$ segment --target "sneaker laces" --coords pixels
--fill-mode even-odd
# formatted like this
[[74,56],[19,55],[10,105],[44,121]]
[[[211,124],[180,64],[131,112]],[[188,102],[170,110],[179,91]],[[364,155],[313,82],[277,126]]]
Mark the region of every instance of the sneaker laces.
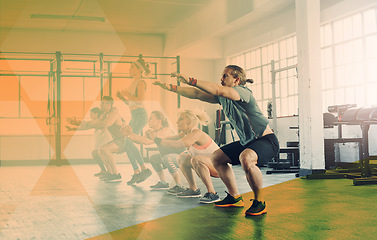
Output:
[[210,193],[208,192],[204,194],[203,198],[210,198]]
[[256,207],[260,204],[258,203],[262,203],[262,202],[255,199],[253,199],[249,200],[253,202],[252,203],[251,207]]

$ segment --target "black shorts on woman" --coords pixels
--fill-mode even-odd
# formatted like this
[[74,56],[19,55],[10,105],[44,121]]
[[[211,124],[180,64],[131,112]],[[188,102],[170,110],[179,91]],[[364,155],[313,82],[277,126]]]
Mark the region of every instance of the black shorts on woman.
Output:
[[268,134],[260,138],[254,140],[245,145],[241,145],[240,141],[232,142],[219,148],[230,158],[232,165],[239,165],[240,163],[239,157],[242,152],[246,149],[250,149],[257,153],[258,158],[257,162],[257,166],[264,166],[270,161],[278,155],[279,151],[279,143],[277,138],[275,134]]

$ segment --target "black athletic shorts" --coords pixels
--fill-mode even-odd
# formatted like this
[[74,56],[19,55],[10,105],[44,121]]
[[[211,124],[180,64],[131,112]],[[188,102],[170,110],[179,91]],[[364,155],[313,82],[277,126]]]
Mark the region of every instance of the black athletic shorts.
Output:
[[251,142],[244,146],[241,145],[240,141],[233,142],[229,144],[225,145],[220,148],[231,160],[233,165],[239,165],[240,163],[239,157],[242,152],[243,151],[248,148],[253,150],[257,153],[258,157],[257,166],[261,166],[265,165],[275,157],[276,157],[279,152],[279,143],[277,138],[275,134],[269,134],[262,137]]

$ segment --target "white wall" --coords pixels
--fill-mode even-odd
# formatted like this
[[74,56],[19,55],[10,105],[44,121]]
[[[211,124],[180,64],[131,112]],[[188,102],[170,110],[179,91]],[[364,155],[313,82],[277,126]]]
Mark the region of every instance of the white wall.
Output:
[[230,56],[256,47],[271,42],[295,32],[295,13],[294,8],[288,8],[290,9],[285,9],[278,14],[267,18],[255,24],[253,24],[241,29],[234,33],[227,35],[224,39],[224,56]]
[[[286,147],[286,142],[299,141],[298,138],[298,129],[290,129],[290,127],[298,127],[298,118],[299,117],[296,116],[292,117],[288,117],[278,118],[277,121],[277,129],[276,134],[279,140],[279,143],[281,147]],[[272,126],[272,119],[270,119],[270,126]]]
[[0,160],[46,160],[50,159],[50,155],[53,155],[54,153],[48,141],[47,137],[43,135],[20,136],[0,136]]

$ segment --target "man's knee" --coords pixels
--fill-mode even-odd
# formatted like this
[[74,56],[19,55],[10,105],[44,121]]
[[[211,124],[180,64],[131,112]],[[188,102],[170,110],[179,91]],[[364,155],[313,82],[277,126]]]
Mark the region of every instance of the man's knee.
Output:
[[258,157],[255,151],[254,151],[250,149],[246,149],[240,154],[239,159],[242,166],[245,172],[248,172],[250,168],[258,167],[256,165],[257,163]]

